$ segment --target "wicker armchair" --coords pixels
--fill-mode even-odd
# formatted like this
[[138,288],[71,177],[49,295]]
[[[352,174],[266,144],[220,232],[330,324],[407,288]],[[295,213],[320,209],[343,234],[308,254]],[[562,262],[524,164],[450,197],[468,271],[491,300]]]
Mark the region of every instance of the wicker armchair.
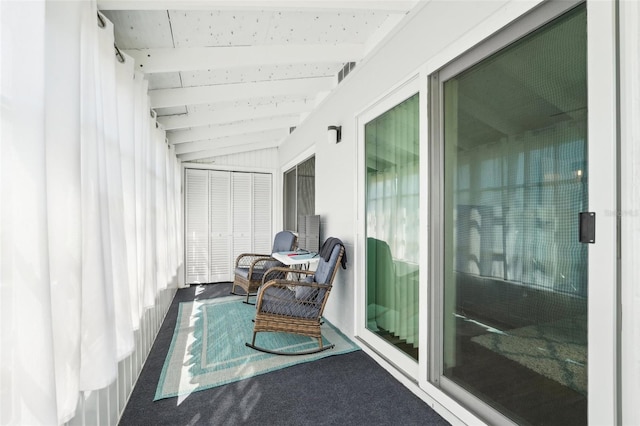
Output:
[[[236,294],[236,286],[242,288],[246,294],[246,298],[245,303],[249,303],[249,297],[255,294],[257,290],[262,283],[265,272],[271,268],[284,266],[283,264],[271,257],[271,254],[243,253],[237,257],[235,265],[233,286],[232,287],[231,294]],[[281,231],[276,234],[271,253],[296,250],[297,242],[297,236],[289,231]]]
[[[328,261],[321,255],[316,271],[295,271],[307,276],[303,281],[296,281],[270,278],[291,270],[286,268],[274,268],[265,273],[265,282],[258,292],[252,342],[245,345],[259,351],[281,355],[301,355],[319,352],[333,347],[334,345],[323,346],[321,331],[321,319],[339,264],[346,268],[346,263],[342,262],[344,254],[344,245],[340,243],[332,247]],[[256,346],[256,335],[260,332],[278,332],[291,333],[316,338],[318,342],[318,348],[302,352],[286,352],[274,351]]]

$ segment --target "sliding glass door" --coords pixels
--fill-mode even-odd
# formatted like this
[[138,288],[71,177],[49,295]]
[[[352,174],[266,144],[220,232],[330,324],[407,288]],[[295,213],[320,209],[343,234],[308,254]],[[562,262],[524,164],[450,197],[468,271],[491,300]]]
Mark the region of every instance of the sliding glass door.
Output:
[[589,211],[594,158],[590,159],[587,60],[587,6],[582,4],[560,14],[489,53],[480,48],[434,75],[432,89],[436,113],[434,169],[441,170],[440,180],[434,187],[434,210],[441,226],[432,237],[437,264],[432,276],[435,315],[434,352],[431,381],[474,407],[492,407],[477,410],[492,421],[510,420],[518,424],[587,425],[589,412],[590,348],[589,310],[590,302],[589,243],[592,236],[581,235],[580,213]]

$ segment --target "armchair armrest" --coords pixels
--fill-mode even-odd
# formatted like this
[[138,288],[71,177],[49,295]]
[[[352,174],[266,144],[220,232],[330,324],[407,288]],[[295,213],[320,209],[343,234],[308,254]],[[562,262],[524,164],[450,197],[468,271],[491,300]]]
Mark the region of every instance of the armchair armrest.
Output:
[[247,253],[243,253],[236,258],[236,262],[235,267],[250,267],[255,261],[263,258],[267,258],[272,259],[270,254]]
[[295,305],[307,307],[301,308],[304,312],[309,312],[309,306],[314,305],[319,309],[324,306],[325,296],[331,288],[331,284],[320,284],[316,282],[310,282],[281,279],[272,279],[262,285],[258,292],[256,304],[256,308],[259,313],[262,309],[264,300],[267,296],[272,309],[274,305],[279,305],[288,306],[290,311],[295,312],[296,310]]
[[252,274],[254,270],[267,271],[272,268],[281,266],[282,264],[277,260],[272,257],[257,257],[251,264],[249,268],[249,273]]
[[294,273],[300,275],[314,275],[314,271],[302,270],[294,269],[287,267],[282,266],[280,267],[272,267],[265,273],[263,277],[262,284],[272,280],[286,280],[287,273]]

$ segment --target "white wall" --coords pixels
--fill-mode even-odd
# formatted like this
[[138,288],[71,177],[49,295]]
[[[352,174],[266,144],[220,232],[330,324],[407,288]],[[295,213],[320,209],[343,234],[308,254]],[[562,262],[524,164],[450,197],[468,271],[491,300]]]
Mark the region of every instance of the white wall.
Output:
[[[279,148],[281,165],[286,164],[303,150],[315,145],[316,155],[316,213],[322,216],[322,238],[333,236],[342,239],[346,246],[349,263],[346,271],[340,269],[326,309],[327,318],[349,336],[353,336],[355,327],[353,313],[355,290],[354,276],[356,255],[354,246],[357,242],[356,143],[356,116],[425,64],[439,61],[441,66],[499,28],[501,24],[507,23],[517,13],[521,13],[539,2],[521,2],[515,6],[504,0],[486,1],[434,1],[422,4],[409,14],[372,55],[359,64],[307,119]],[[327,142],[327,125],[342,125],[342,143],[330,146]],[[473,28],[482,24],[470,38],[468,34]]]

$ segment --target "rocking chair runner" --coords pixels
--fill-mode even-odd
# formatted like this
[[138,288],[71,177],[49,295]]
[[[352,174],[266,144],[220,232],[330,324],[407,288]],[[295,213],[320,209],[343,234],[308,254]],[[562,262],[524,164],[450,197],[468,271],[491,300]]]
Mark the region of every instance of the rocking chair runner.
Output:
[[[234,280],[231,293],[236,294],[236,286],[240,287],[245,291],[246,295],[245,303],[249,303],[249,297],[255,293],[262,283],[265,272],[271,268],[285,266],[275,259],[269,254],[243,253],[237,257],[234,272]],[[272,249],[272,253],[278,252],[291,251],[295,249],[297,244],[297,236],[289,231],[281,231],[276,234]]]
[[[264,352],[281,355],[301,355],[319,352],[334,347],[334,345],[323,346],[321,330],[321,319],[338,267],[344,255],[344,245],[340,243],[333,246],[329,259],[320,258],[316,271],[295,271],[303,275],[308,275],[304,281],[296,281],[281,279],[269,279],[276,274],[291,272],[289,268],[272,268],[265,276],[265,282],[258,291],[252,343],[245,343],[249,347]],[[302,352],[288,352],[272,351],[255,345],[256,334],[260,332],[280,332],[291,333],[315,338],[318,342],[318,348]]]

